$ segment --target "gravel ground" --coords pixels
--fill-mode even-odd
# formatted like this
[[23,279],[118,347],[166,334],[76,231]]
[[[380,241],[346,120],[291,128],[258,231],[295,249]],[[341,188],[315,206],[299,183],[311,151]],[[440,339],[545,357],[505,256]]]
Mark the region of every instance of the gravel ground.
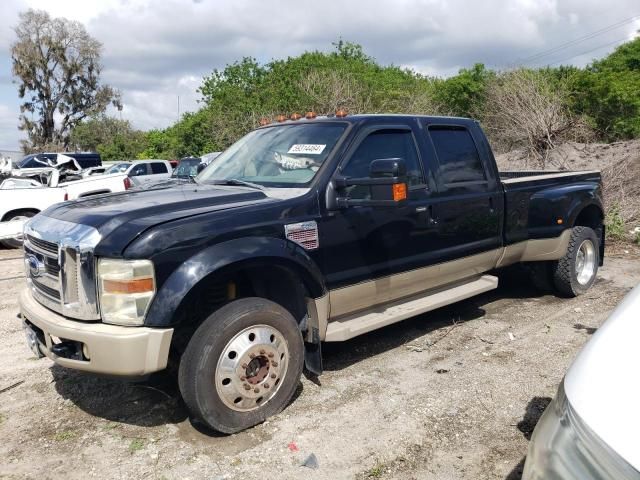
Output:
[[[531,430],[555,391],[572,358],[631,287],[640,282],[640,256],[637,249],[617,248],[609,255],[594,287],[581,298],[567,299],[538,295],[517,269],[500,273],[500,289],[349,341],[325,346],[325,373],[317,380],[303,379],[293,403],[279,415],[246,432],[230,436],[218,435],[190,422],[171,378],[163,374],[138,384],[98,378],[56,367],[48,359],[36,360],[26,346],[18,315],[17,293],[23,287],[22,264],[18,251],[0,249],[0,478],[55,478],[246,479],[271,478],[294,479],[519,479]],[[313,453],[318,468],[301,466]]]

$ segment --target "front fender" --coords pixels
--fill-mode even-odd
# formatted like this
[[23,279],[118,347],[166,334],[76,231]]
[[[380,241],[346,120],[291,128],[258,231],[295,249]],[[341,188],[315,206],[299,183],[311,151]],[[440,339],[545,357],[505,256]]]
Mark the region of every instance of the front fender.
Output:
[[301,247],[294,243],[280,238],[264,237],[248,237],[232,240],[211,246],[199,252],[181,264],[168,278],[156,294],[145,319],[145,325],[159,327],[174,324],[174,314],[190,290],[206,277],[215,272],[242,261],[265,261],[269,263],[288,267],[300,276],[312,297],[317,298],[327,293],[323,277],[317,265]]

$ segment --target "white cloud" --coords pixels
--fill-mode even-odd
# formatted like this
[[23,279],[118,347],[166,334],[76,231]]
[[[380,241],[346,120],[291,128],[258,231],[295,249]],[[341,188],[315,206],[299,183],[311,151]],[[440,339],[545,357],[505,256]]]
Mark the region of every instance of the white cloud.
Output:
[[[252,56],[264,61],[298,54],[309,49],[329,50],[332,42],[340,38],[362,44],[366,52],[382,63],[408,66],[429,75],[450,75],[479,61],[491,67],[506,68],[532,56],[620,21],[637,12],[637,0],[621,0],[604,4],[599,0],[488,0],[481,2],[461,0],[403,0],[391,2],[380,0],[326,0],[322,2],[227,0],[167,0],[160,2],[145,0],[104,0],[100,2],[81,0],[5,0],[0,7],[6,25],[0,35],[0,53],[7,55],[12,29],[5,27],[15,23],[17,12],[26,5],[85,23],[89,32],[103,43],[103,80],[122,91],[125,105],[122,114],[140,128],[160,128],[171,124],[177,117],[177,97],[180,96],[181,111],[197,109],[197,89],[203,75],[245,56]],[[615,48],[615,42],[630,38],[640,26],[639,21],[627,23],[595,37],[538,58],[532,65],[551,63],[562,60],[580,65]],[[15,85],[10,87],[0,71],[0,102],[17,104]]]

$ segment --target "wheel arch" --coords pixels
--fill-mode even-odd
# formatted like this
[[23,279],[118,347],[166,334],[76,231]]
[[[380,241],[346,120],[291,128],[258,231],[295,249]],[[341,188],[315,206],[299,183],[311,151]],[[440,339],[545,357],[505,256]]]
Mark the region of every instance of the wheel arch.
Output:
[[318,298],[327,292],[320,270],[315,263],[301,247],[283,239],[252,237],[229,241],[209,247],[196,254],[180,265],[161,286],[148,312],[145,323],[149,326],[164,326],[184,323],[185,317],[192,305],[215,301],[217,305],[234,298],[238,298],[248,292],[253,294],[266,292],[266,297],[289,309],[300,322],[300,311],[306,307],[295,303],[304,302],[305,297]]
[[14,209],[6,212],[0,221],[4,221],[11,217],[13,214],[18,213],[32,213],[37,214],[41,211],[35,208],[17,208],[19,209]]
[[598,249],[599,251],[599,266],[603,265],[605,242],[604,212],[601,204],[599,203],[593,202],[577,206],[572,213],[571,227],[582,226],[591,228],[595,233],[599,241]]

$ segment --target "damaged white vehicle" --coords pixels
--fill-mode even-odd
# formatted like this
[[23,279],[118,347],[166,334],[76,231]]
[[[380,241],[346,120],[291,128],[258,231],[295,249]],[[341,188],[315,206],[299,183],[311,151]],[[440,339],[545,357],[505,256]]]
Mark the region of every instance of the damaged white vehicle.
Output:
[[56,162],[47,167],[37,168],[12,169],[10,162],[0,159],[0,242],[4,247],[19,248],[22,243],[22,232],[24,224],[27,220],[43,210],[56,203],[93,195],[124,191],[131,187],[131,183],[126,174],[83,176],[83,170],[73,158],[58,154]]

